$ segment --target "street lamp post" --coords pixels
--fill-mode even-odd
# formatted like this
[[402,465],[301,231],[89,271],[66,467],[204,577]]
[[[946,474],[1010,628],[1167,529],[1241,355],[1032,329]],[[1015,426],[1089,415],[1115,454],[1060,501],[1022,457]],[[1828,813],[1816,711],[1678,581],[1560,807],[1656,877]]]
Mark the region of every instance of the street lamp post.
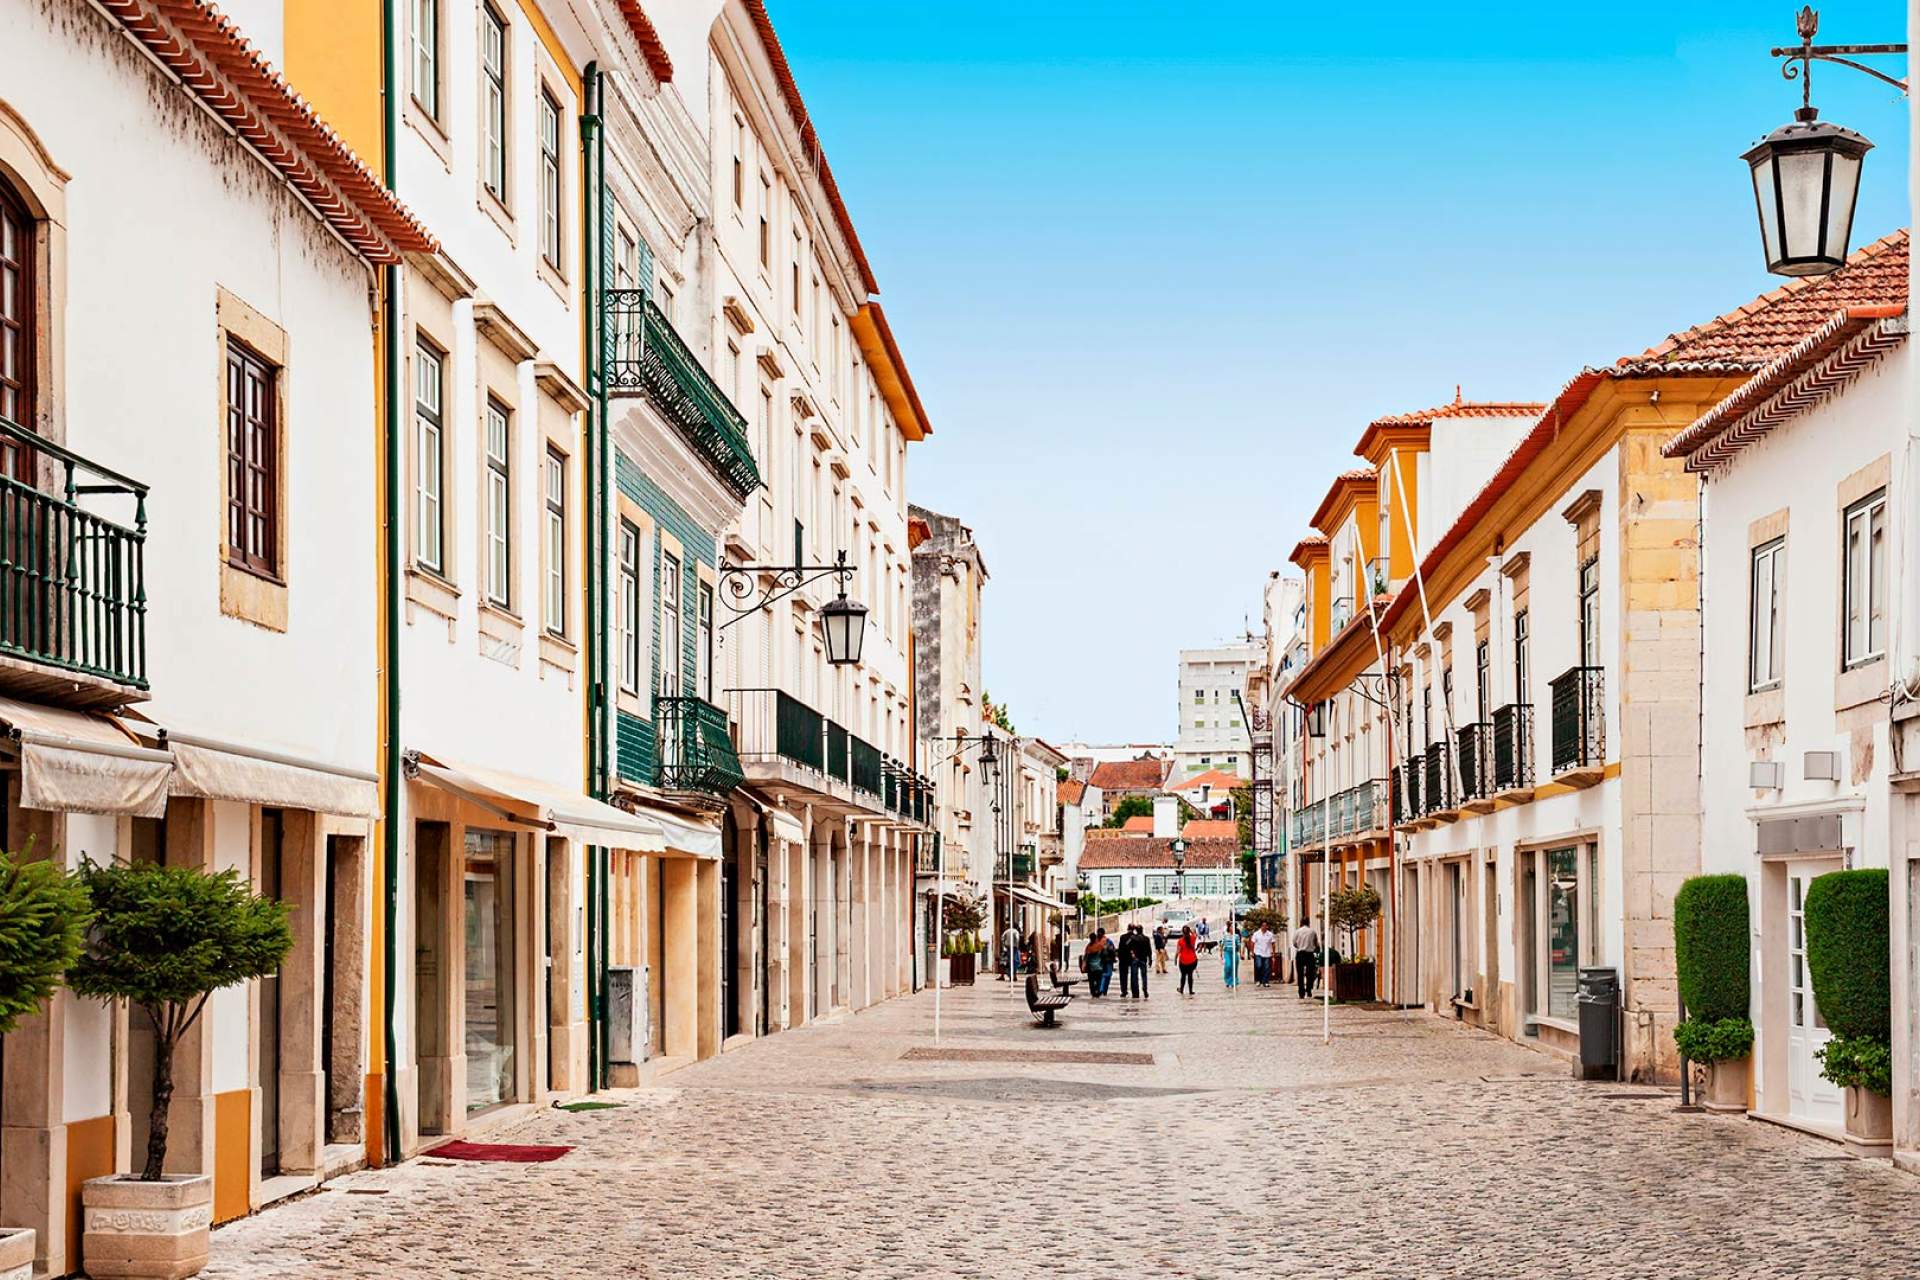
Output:
[[1175,867],[1175,890],[1176,900],[1184,901],[1184,863],[1188,844],[1184,838],[1176,837],[1170,844]]

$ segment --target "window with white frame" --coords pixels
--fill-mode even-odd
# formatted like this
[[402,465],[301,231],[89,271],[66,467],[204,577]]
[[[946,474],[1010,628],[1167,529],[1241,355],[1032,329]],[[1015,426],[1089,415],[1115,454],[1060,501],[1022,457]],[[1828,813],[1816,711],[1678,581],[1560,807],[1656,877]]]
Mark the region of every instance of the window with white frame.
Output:
[[1843,665],[1849,668],[1878,658],[1885,653],[1886,617],[1886,494],[1883,488],[1845,509],[1843,523],[1843,590],[1842,595]]
[[714,621],[714,590],[710,583],[703,581],[698,584],[696,597],[697,611],[697,680],[699,696],[711,702],[713,695],[713,651],[715,634]]
[[507,21],[489,4],[482,4],[481,40],[483,139],[483,181],[488,192],[504,204],[507,198]]
[[540,248],[543,259],[557,270],[561,266],[562,244],[562,214],[560,124],[561,115],[559,105],[551,93],[543,89],[540,95],[539,110],[541,158],[541,205]]
[[625,692],[637,696],[642,688],[639,613],[639,573],[641,534],[635,525],[623,519],[619,527],[618,558],[620,622],[620,656],[619,686]]
[[677,556],[663,551],[661,558],[660,598],[661,606],[660,647],[660,693],[664,696],[677,696],[680,690],[683,637],[682,632],[682,564]]
[[1751,557],[1750,584],[1749,667],[1749,690],[1756,691],[1778,687],[1782,674],[1783,639],[1779,622],[1785,570],[1785,539],[1777,538],[1753,550]]
[[444,385],[444,356],[421,340],[415,352],[415,446],[414,475],[416,531],[415,536],[415,559],[419,564],[436,572],[444,572],[444,518],[442,498],[444,425],[442,416]]
[[547,630],[558,636],[565,636],[567,632],[566,585],[567,536],[566,529],[566,460],[559,451],[550,448],[546,456],[545,479],[546,582],[545,623]]
[[510,419],[507,409],[490,396],[486,405],[486,566],[485,581],[487,600],[503,608],[511,608],[511,506]]
[[413,96],[429,117],[437,121],[440,115],[439,0],[415,0],[413,7],[412,37],[413,53]]

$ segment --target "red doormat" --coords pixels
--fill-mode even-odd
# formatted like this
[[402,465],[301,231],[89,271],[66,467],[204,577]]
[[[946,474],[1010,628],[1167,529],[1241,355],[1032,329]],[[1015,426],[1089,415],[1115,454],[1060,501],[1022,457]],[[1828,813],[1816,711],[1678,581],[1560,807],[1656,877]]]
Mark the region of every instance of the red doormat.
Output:
[[570,1152],[573,1147],[560,1145],[479,1143],[455,1140],[440,1145],[422,1153],[426,1157],[487,1162],[531,1163],[553,1161]]

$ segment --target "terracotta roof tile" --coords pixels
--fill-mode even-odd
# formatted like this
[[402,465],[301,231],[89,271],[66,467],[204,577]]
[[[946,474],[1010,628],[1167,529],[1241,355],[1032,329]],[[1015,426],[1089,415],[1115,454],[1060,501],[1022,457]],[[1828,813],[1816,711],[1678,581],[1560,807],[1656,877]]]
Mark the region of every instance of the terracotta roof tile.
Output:
[[1229,790],[1247,785],[1247,780],[1237,775],[1217,769],[1210,769],[1185,779],[1170,789],[1182,792],[1195,790],[1204,785],[1210,785],[1217,789]]
[[[1087,870],[1148,868],[1173,870],[1174,865],[1170,840],[1154,838],[1092,841],[1082,851],[1078,866]],[[1184,869],[1188,871],[1238,868],[1241,851],[1237,840],[1210,839],[1189,842],[1184,859]]]
[[650,72],[658,83],[665,84],[672,80],[674,68],[657,31],[637,0],[617,0],[617,5],[642,51]]
[[1119,762],[1103,762],[1096,767],[1089,781],[1091,785],[1107,793],[1126,791],[1158,791],[1165,783],[1172,764],[1166,759],[1148,758]]
[[1446,419],[1500,417],[1530,418],[1537,416],[1545,406],[1536,402],[1469,402],[1457,397],[1454,402],[1433,408],[1378,417],[1370,425],[1380,426],[1419,425]]
[[1070,779],[1058,783],[1057,794],[1060,803],[1071,807],[1081,804],[1087,784],[1083,780]]
[[1181,838],[1189,841],[1219,839],[1237,841],[1239,837],[1238,822],[1231,819],[1194,819],[1185,823],[1181,831]]
[[1825,276],[1797,277],[1725,314],[1671,336],[1637,356],[1623,357],[1616,366],[1619,372],[1646,375],[1667,372],[1755,372],[1791,350],[1842,310],[1860,306],[1904,305],[1907,299],[1909,231],[1902,229],[1854,252],[1844,267]]
[[1130,834],[1151,834],[1154,826],[1154,818],[1149,815],[1136,815],[1125,820],[1122,830]]

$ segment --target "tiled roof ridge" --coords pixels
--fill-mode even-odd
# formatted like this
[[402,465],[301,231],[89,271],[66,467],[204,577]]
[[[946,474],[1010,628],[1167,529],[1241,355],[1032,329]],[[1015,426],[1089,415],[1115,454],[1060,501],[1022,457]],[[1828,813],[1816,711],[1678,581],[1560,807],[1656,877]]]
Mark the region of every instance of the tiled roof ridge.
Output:
[[1513,401],[1468,401],[1457,399],[1452,403],[1438,407],[1376,417],[1369,425],[1378,426],[1418,425],[1441,419],[1468,417],[1535,417],[1547,406],[1537,402]]
[[211,0],[101,0],[101,5],[309,201],[324,220],[371,263],[396,264],[405,250],[432,252],[439,248],[434,236]]
[[650,72],[659,84],[669,83],[673,77],[673,64],[657,31],[637,0],[617,0],[617,5],[641,50]]

